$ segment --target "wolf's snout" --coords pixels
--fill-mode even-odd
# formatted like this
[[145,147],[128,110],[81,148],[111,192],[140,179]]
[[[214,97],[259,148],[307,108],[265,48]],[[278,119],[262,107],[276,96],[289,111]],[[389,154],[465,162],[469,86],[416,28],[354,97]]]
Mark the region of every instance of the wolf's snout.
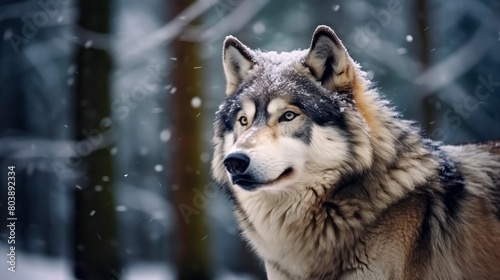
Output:
[[250,158],[244,154],[240,153],[233,153],[228,155],[224,161],[224,165],[228,172],[233,175],[238,175],[243,173],[248,167],[250,162]]

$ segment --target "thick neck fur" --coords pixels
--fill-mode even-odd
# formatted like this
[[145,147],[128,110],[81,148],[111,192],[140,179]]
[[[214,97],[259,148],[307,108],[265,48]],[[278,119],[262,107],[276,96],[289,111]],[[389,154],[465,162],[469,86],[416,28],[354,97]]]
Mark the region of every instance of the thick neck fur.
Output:
[[[370,118],[368,143],[357,143],[356,148],[363,147],[353,152],[362,162],[353,162],[349,165],[360,167],[343,170],[330,170],[323,173],[323,177],[316,182],[307,182],[306,186],[301,186],[284,191],[262,190],[255,192],[236,192],[237,207],[236,213],[242,224],[243,231],[257,252],[266,262],[266,266],[273,266],[283,274],[298,275],[302,277],[317,278],[321,275],[339,275],[344,271],[362,267],[366,256],[364,240],[372,227],[386,210],[412,192],[416,186],[424,185],[434,175],[439,161],[425,146],[418,132],[406,121],[399,119],[396,113],[387,107],[384,101],[378,100],[378,94],[374,91],[367,91],[364,102],[371,102],[370,108],[364,108],[362,114],[365,119]],[[331,263],[328,268],[314,266],[325,263]],[[368,159],[363,157],[358,155],[370,155]],[[305,275],[304,272],[315,273]]]

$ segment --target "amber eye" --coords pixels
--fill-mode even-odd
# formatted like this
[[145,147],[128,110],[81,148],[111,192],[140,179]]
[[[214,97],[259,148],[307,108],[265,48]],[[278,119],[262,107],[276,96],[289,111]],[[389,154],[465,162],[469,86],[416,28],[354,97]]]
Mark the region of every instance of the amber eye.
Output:
[[287,122],[291,121],[296,118],[299,114],[297,114],[291,111],[287,111],[279,118],[279,122]]
[[248,124],[248,120],[245,116],[241,116],[238,120],[239,122],[242,126],[246,126]]

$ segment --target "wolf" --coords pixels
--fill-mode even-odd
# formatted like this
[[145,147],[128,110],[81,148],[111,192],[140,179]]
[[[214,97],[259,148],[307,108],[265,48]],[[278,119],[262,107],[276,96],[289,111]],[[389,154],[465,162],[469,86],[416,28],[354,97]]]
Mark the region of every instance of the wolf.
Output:
[[233,36],[227,36],[223,46],[223,65],[227,83],[226,96],[215,115],[211,172],[214,181],[224,188],[234,203],[234,212],[243,236],[263,262],[269,279],[492,279],[500,279],[500,141],[452,146],[426,139],[415,123],[403,119],[381,95],[347,51],[333,30],[326,26],[318,26],[313,35],[309,49],[278,53],[250,49]]

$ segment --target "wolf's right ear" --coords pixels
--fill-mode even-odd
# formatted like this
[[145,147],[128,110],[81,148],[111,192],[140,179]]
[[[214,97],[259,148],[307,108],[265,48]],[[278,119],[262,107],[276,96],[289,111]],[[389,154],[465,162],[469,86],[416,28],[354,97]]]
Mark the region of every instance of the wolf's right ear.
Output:
[[239,40],[232,36],[227,36],[224,42],[223,51],[223,64],[227,83],[226,90],[226,94],[227,96],[231,95],[238,86],[248,74],[255,64],[255,62],[251,53],[250,49],[240,42]]
[[327,26],[322,25],[317,27],[314,33],[309,51],[305,59],[305,64],[310,70],[313,76],[326,88],[333,91],[348,91],[352,90],[356,71],[356,67],[343,44],[332,29]]

